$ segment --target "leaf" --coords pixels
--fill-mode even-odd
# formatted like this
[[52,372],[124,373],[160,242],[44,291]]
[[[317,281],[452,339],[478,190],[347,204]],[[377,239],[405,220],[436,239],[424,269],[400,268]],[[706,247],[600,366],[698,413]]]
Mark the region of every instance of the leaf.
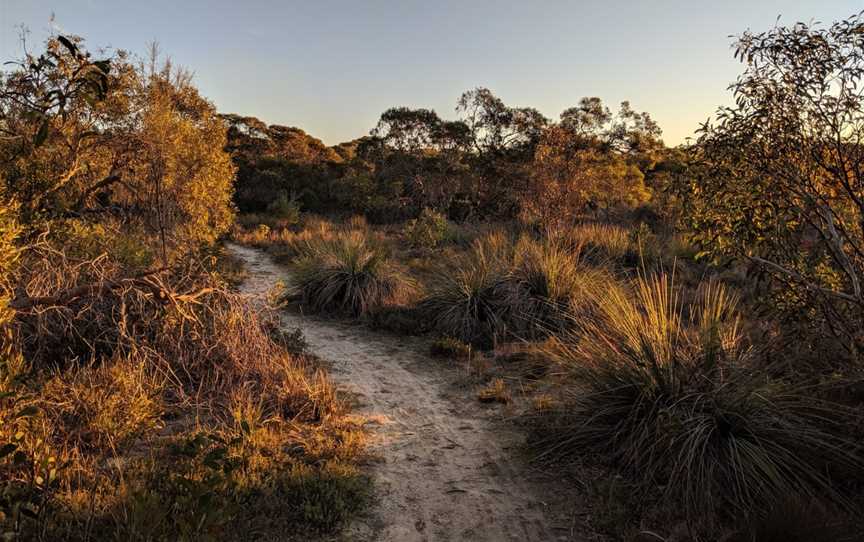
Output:
[[69,39],[61,35],[57,38],[60,43],[66,47],[73,56],[78,57],[79,55],[78,49],[76,45],[72,43]]
[[22,409],[15,415],[15,419],[31,417],[39,413],[38,407],[32,405],[26,407]]
[[40,127],[38,131],[34,137],[34,145],[37,147],[41,146],[47,138],[49,126],[48,118],[44,118]]

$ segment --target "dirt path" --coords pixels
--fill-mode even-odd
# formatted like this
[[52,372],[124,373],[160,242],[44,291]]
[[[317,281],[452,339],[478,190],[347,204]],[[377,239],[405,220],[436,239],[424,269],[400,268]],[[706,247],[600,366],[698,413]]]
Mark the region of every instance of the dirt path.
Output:
[[[285,327],[301,328],[313,352],[332,363],[332,375],[339,385],[359,395],[360,412],[374,421],[372,452],[381,459],[372,466],[378,505],[371,515],[351,526],[346,538],[356,541],[520,541],[561,540],[570,538],[549,528],[538,487],[532,487],[522,461],[511,459],[520,440],[518,433],[486,413],[470,390],[455,385],[455,371],[426,356],[421,340],[376,333],[360,326],[283,313]],[[263,252],[231,244],[228,249],[245,262],[249,275],[241,290],[256,297],[265,294],[286,273]]]

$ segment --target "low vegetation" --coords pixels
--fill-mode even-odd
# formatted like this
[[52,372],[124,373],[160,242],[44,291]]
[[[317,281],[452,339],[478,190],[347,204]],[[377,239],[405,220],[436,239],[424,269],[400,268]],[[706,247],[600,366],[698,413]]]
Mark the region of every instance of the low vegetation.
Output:
[[[823,29],[802,25],[742,36],[736,53],[747,62],[745,74],[733,87],[738,105],[720,111],[717,123],[706,125],[698,142],[685,148],[666,149],[651,118],[624,105],[616,117],[597,99],[587,97],[553,123],[532,109],[507,107],[486,89],[469,90],[459,101],[460,121],[443,121],[429,110],[389,109],[369,136],[342,150],[338,185],[356,190],[358,205],[339,204],[370,219],[363,232],[403,274],[396,279],[417,289],[400,300],[355,304],[340,297],[318,305],[318,310],[360,315],[379,305],[398,315],[400,332],[431,333],[431,355],[455,360],[483,403],[507,403],[523,414],[538,465],[576,479],[591,510],[589,522],[599,537],[627,540],[650,533],[659,540],[770,540],[859,538],[864,457],[861,445],[860,292],[861,197],[857,171],[850,169],[862,150],[857,141],[861,60],[851,52],[862,25],[857,17]],[[296,255],[302,280],[354,266],[306,256],[291,246],[295,238],[326,244],[351,227],[338,221],[324,228],[308,213],[309,225],[269,232],[259,246]],[[826,96],[822,82],[831,79],[846,100]],[[249,243],[254,220],[235,237]],[[375,283],[368,291],[393,293]]]
[[860,469],[862,452],[855,429],[847,424],[848,407],[819,396],[818,387],[796,384],[772,375],[770,369],[761,366],[760,353],[742,337],[735,297],[720,285],[707,283],[693,302],[683,303],[669,276],[662,275],[636,279],[632,296],[615,289],[605,295],[594,318],[579,320],[571,333],[563,335],[549,347],[549,354],[573,382],[552,422],[536,435],[544,458],[582,460],[586,457],[602,458],[638,478],[647,493],[661,485],[664,497],[682,505],[691,521],[715,527],[711,521],[721,514],[743,517],[767,512],[767,507],[791,495],[835,497],[840,505],[846,500],[835,480]]
[[353,316],[366,316],[388,305],[397,303],[410,293],[410,283],[399,274],[388,259],[385,249],[360,230],[340,234],[329,240],[317,239],[306,244],[305,249],[293,265],[293,295],[305,307],[317,312],[343,313]]
[[456,120],[443,120],[431,109],[393,108],[361,139],[329,148],[303,131],[218,112],[195,89],[188,74],[165,63],[133,61],[124,51],[96,61],[78,38],[52,36],[41,55],[27,55],[0,78],[0,481],[0,525],[5,538],[27,540],[189,540],[332,536],[369,502],[368,481],[359,468],[365,435],[299,333],[284,332],[271,308],[253,305],[233,290],[243,273],[219,248],[224,237],[265,250],[290,269],[286,308],[348,318],[397,333],[428,335],[431,356],[448,359],[488,409],[517,413],[538,466],[571,481],[591,511],[586,518],[598,538],[626,540],[638,535],[672,541],[731,540],[860,540],[864,481],[862,335],[864,260],[864,186],[858,166],[862,158],[861,15],[826,27],[799,24],[741,36],[735,52],[747,65],[733,88],[735,105],[720,110],[694,143],[670,150],[653,120],[624,102],[616,113],[589,96],[552,121],[533,108],[508,106],[486,88],[470,89],[459,98]]

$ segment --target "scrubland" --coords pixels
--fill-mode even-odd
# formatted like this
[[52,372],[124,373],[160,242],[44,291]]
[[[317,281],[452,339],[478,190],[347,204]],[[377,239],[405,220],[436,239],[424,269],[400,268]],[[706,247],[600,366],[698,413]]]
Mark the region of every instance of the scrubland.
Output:
[[[623,102],[615,114],[596,97],[587,97],[552,121],[533,108],[508,106],[487,88],[470,89],[457,101],[458,120],[445,120],[429,109],[390,108],[367,137],[330,147],[300,130],[215,111],[183,69],[116,50],[98,60],[77,37],[56,36],[4,70],[0,84],[0,519],[5,538],[27,540],[205,540],[334,537],[371,506],[374,483],[366,470],[368,430],[301,335],[281,323],[278,310],[361,324],[380,334],[417,335],[429,344],[428,363],[448,367],[492,413],[519,430],[533,471],[569,488],[571,523],[598,540],[732,541],[861,540],[864,471],[864,289],[864,188],[862,18],[857,16],[829,25],[797,25],[738,36],[735,52],[743,71],[732,87],[734,105],[720,109],[689,144],[669,149],[652,117]],[[237,293],[247,269],[223,250],[226,239],[268,252],[287,269],[289,279],[267,305]]]

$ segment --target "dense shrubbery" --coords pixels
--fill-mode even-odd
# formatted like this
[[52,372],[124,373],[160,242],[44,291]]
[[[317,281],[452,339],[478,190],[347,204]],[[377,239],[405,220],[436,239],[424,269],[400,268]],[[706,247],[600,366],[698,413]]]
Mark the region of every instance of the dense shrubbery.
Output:
[[587,215],[607,214],[618,208],[635,206],[651,198],[651,189],[645,182],[666,154],[660,139],[660,129],[646,113],[635,113],[625,101],[615,116],[596,98],[584,98],[577,106],[565,110],[556,124],[532,108],[507,106],[487,88],[465,91],[458,103],[459,120],[446,121],[429,109],[392,108],[384,112],[369,136],[330,148],[299,129],[266,124],[255,118],[227,115],[221,116],[229,126],[227,147],[238,169],[236,203],[242,212],[262,212],[283,194],[297,194],[297,201],[306,212],[362,212],[373,224],[394,224],[417,218],[427,208],[460,222],[470,218],[509,219],[520,217],[552,230],[570,225]]
[[361,429],[344,421],[343,408],[325,374],[277,330],[277,319],[229,291],[215,264],[213,242],[227,231],[233,220],[231,197],[234,168],[225,148],[225,126],[182,70],[142,68],[121,52],[106,60],[93,60],[78,40],[60,36],[50,39],[42,56],[30,55],[0,77],[0,227],[0,524],[5,538],[28,540],[82,540],[103,539],[200,540],[215,537],[254,539],[337,529],[366,499],[366,482],[353,465],[363,443]]
[[448,221],[443,215],[435,211],[428,209],[424,209],[418,218],[410,220],[405,227],[405,235],[412,247],[431,249],[436,247],[444,241],[448,232]]

